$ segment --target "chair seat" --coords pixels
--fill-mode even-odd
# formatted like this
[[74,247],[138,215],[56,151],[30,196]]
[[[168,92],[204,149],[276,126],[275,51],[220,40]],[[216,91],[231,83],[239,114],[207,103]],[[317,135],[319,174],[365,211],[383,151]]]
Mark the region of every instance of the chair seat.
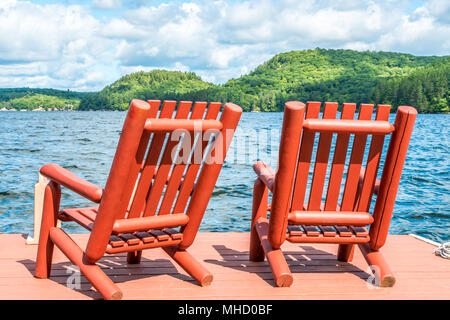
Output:
[[106,251],[106,253],[112,254],[115,253],[124,252],[137,251],[149,248],[179,245],[178,244],[183,240],[183,234],[174,229],[168,228],[161,229],[163,230],[153,229],[144,232],[124,233],[116,235],[111,235]]
[[[183,239],[183,234],[173,228],[162,228],[161,230],[157,229],[150,229],[145,231],[141,231],[125,233],[120,233],[112,234],[107,247],[106,252],[111,254],[114,253],[134,251],[139,250],[156,247],[170,246],[179,244]],[[93,226],[98,210],[98,206],[93,207],[77,208],[64,209],[60,213],[59,218],[63,221],[72,221],[76,222],[88,230],[92,230]]]
[[287,231],[287,240],[294,243],[340,243],[365,243],[370,241],[368,230],[364,227],[346,226],[323,226],[289,225]]

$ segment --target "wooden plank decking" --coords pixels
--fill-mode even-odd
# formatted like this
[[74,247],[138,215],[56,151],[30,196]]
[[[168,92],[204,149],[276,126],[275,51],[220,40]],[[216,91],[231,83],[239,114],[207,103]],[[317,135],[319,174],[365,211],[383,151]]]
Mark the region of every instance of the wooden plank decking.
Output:
[[[124,254],[104,257],[99,263],[118,285],[123,292],[125,299],[450,299],[450,261],[432,254],[433,246],[409,236],[391,235],[383,251],[397,279],[395,288],[368,289],[366,282],[368,277],[367,266],[359,250],[355,250],[355,257],[353,263],[344,263],[336,261],[336,245],[296,244],[286,243],[283,247],[294,277],[294,282],[291,288],[275,288],[267,262],[248,262],[248,233],[200,233],[189,251],[203,263],[214,275],[214,282],[208,287],[200,287],[160,249],[153,249],[144,251],[141,265],[127,265]],[[99,295],[82,276],[81,281],[81,289],[76,291],[66,287],[67,280],[71,273],[71,264],[56,248],[51,278],[45,280],[33,278],[37,245],[25,245],[25,236],[17,234],[0,234],[0,299],[98,299]],[[83,246],[87,239],[87,234],[77,234],[72,236],[76,242]]]

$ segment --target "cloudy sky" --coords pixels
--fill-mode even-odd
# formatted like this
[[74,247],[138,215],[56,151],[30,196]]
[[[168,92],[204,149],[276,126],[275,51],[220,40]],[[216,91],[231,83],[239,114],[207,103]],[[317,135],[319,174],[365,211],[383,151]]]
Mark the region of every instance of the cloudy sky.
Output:
[[206,81],[222,83],[231,78],[245,74],[277,53],[295,50],[320,48],[342,48],[360,50],[393,51],[423,55],[450,55],[450,0],[412,1],[395,0],[377,1],[355,0],[297,0],[219,1],[193,0],[189,1],[149,0],[0,0],[0,87],[47,87],[89,91],[98,90],[125,74],[140,70],[148,71],[156,68],[196,72]]

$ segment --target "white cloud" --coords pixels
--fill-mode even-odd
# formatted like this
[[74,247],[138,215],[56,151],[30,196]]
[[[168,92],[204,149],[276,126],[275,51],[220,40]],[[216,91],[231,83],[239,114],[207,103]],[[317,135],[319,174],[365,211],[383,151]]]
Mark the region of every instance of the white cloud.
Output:
[[[217,1],[197,0],[183,3],[176,1],[155,5],[150,1],[137,1],[97,0],[92,2],[93,6],[80,1],[81,5],[40,5],[38,1],[0,0],[0,86],[36,86],[92,90],[99,89],[125,73],[141,70],[151,70],[155,68],[196,72],[206,80],[220,83],[248,72],[277,53],[293,50],[308,49],[317,47],[396,51],[425,55],[444,55],[450,53],[450,2],[443,0],[431,0],[412,10],[407,0],[358,1],[354,0],[281,0]],[[121,11],[109,10],[102,12],[101,8],[111,9],[120,7]]]
[[113,9],[122,7],[121,0],[94,0],[93,3],[94,6],[98,8],[105,9]]

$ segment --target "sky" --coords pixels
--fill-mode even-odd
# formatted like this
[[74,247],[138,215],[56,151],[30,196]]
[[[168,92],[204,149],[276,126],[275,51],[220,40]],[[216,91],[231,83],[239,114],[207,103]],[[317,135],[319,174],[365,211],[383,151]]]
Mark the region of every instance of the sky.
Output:
[[450,0],[379,0],[294,0],[222,1],[200,0],[183,1],[145,0],[0,0],[0,87],[32,87],[66,89],[82,91],[96,91],[113,82],[122,76],[135,71],[160,69],[196,72],[203,80],[219,84],[248,73],[256,67],[278,53],[296,50],[323,48],[402,52],[418,55],[450,55]]

